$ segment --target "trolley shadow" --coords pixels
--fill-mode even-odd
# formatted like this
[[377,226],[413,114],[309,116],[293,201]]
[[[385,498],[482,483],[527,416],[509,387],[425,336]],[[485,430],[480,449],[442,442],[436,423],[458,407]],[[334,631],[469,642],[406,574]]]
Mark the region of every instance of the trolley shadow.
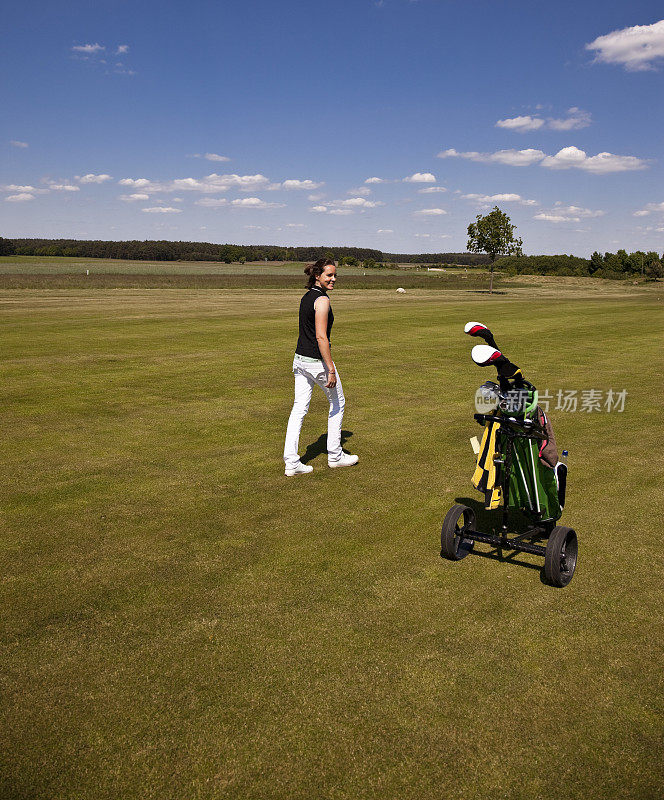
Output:
[[[518,565],[527,569],[539,571],[542,582],[546,583],[543,567],[518,558],[518,552],[508,548],[494,547],[487,551],[480,551],[466,545],[462,542],[460,546],[467,550],[468,554],[491,560]],[[455,502],[471,508],[475,513],[478,526],[484,529],[491,529],[495,524],[495,516],[485,509],[484,505],[475,499],[464,497],[455,498]],[[514,527],[519,529],[516,536],[511,538],[515,541],[532,538],[532,532],[529,528],[527,518],[522,518]]]

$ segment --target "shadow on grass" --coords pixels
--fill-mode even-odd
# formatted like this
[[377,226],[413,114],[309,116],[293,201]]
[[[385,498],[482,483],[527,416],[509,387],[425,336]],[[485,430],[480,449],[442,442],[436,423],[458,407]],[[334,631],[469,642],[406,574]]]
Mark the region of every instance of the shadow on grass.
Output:
[[[475,513],[477,531],[488,533],[497,533],[502,519],[502,510],[498,512],[491,512],[486,510],[483,503],[468,497],[455,498],[455,502],[471,508]],[[505,563],[509,563],[540,572],[540,580],[545,583],[543,564],[539,565],[520,559],[520,553],[507,549],[492,547],[488,552],[475,549],[470,550],[468,554]],[[519,539],[529,527],[528,519],[521,514],[510,514],[511,532],[516,534]],[[529,534],[526,538],[530,538]]]
[[[307,446],[305,453],[301,457],[301,462],[305,464],[311,461],[321,454],[327,454],[327,434],[321,434],[317,440]],[[353,434],[353,431],[343,430],[341,432],[341,443],[342,447]]]

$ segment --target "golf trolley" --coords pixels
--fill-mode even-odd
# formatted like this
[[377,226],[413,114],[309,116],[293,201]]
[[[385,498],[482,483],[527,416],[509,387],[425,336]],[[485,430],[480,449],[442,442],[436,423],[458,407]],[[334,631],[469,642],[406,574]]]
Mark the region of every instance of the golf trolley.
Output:
[[[488,532],[477,531],[475,511],[467,505],[456,504],[449,510],[443,522],[441,536],[441,556],[456,562],[472,552],[475,541],[491,545],[500,550],[510,550],[544,557],[544,578],[553,586],[564,587],[571,581],[576,567],[578,548],[577,536],[572,528],[557,525],[564,507],[567,475],[566,450],[560,462],[550,421],[538,404],[538,392],[534,385],[525,379],[520,369],[506,358],[497,347],[491,331],[481,323],[468,322],[464,330],[468,335],[482,339],[487,343],[473,347],[471,355],[478,366],[496,366],[499,382],[487,381],[477,390],[475,419],[483,428],[482,441],[473,443],[478,462],[471,483],[484,495],[486,511],[502,509],[501,528]],[[530,523],[525,531],[510,534],[510,516],[518,511],[523,512]],[[538,543],[546,539],[546,545]]]

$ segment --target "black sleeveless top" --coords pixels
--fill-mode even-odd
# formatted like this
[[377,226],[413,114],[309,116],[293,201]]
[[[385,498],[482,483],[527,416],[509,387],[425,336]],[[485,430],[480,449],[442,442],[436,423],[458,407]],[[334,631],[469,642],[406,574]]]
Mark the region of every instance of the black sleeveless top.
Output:
[[[315,314],[314,303],[320,296],[327,296],[326,291],[319,287],[312,287],[301,299],[299,311],[299,336],[296,348],[296,354],[317,359],[322,359],[316,338],[315,325]],[[334,318],[331,306],[328,313],[327,328],[327,336],[329,341]]]

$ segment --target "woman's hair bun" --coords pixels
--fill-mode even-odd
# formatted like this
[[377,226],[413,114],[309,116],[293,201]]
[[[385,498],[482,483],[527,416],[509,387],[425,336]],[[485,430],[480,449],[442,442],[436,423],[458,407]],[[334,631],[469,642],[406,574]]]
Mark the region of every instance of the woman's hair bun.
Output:
[[304,269],[304,274],[309,275],[311,275],[313,272],[313,265],[307,265]]

